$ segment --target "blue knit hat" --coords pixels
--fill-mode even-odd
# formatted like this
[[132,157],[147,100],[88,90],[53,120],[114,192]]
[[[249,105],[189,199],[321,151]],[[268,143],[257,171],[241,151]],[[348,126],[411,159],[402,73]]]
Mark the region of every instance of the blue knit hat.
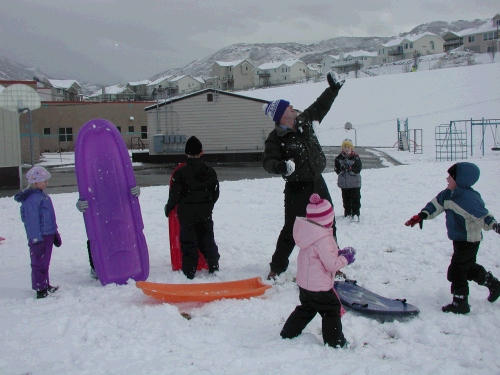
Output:
[[278,123],[283,115],[286,109],[290,104],[290,102],[282,99],[278,99],[280,100],[271,101],[266,104],[263,105],[263,109],[265,113],[268,117],[272,119],[273,122]]

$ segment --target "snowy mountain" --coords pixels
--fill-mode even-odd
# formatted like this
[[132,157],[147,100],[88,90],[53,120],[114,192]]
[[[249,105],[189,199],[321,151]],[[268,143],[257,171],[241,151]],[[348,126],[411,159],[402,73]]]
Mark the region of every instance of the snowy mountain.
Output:
[[[299,58],[308,64],[318,64],[327,54],[337,55],[341,52],[349,52],[357,50],[363,50],[371,52],[376,51],[380,44],[385,43],[394,37],[336,37],[308,45],[296,43],[285,43],[235,44],[228,46],[205,58],[194,61],[181,68],[168,70],[157,74],[151,80],[170,74],[188,74],[194,76],[209,76],[214,61],[233,61],[247,58],[255,67],[267,62]],[[438,21],[422,24],[416,27],[409,32],[400,34],[400,36],[430,32],[442,36],[451,31],[459,31],[476,27],[487,21],[477,19],[473,21],[456,21],[449,23],[442,21]]]
[[[356,50],[375,51],[381,43],[385,43],[394,37],[374,37],[336,37],[311,44],[289,43],[259,43],[251,44],[243,43],[230,45],[202,59],[195,60],[182,67],[165,70],[149,78],[151,80],[170,74],[181,75],[188,74],[195,77],[209,77],[214,61],[233,61],[247,58],[255,67],[267,62],[299,58],[308,64],[317,64],[327,55],[332,54],[336,55],[340,52],[348,52]],[[400,36],[430,32],[442,36],[449,31],[458,31],[479,26],[488,20],[477,20],[471,21],[458,20],[450,23],[438,21],[422,24],[416,27],[409,32],[400,34]],[[40,78],[48,75],[34,68],[30,68],[4,58],[0,57],[0,79],[11,80],[19,80],[32,79],[34,75]],[[102,84],[81,82],[78,77],[47,77],[51,78],[69,78],[78,80],[82,86],[84,94],[92,93],[100,88]]]

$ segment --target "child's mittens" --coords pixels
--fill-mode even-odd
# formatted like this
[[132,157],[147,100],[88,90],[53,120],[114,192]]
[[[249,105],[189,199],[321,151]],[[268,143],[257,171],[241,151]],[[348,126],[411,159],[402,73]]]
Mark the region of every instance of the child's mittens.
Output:
[[140,188],[139,186],[135,186],[130,189],[131,194],[137,197],[141,196],[140,195]]
[[496,223],[492,225],[494,226],[492,227],[495,232],[499,234],[500,234],[500,224]]
[[77,209],[81,212],[84,213],[88,207],[88,201],[80,199],[79,199],[76,204]]
[[343,256],[346,258],[348,265],[352,264],[355,260],[355,258],[356,250],[352,247],[346,247],[344,248],[339,250],[338,253],[339,256]]
[[412,216],[412,218],[406,222],[405,223],[406,226],[410,226],[412,227],[418,223],[421,230],[423,227],[423,220],[427,218],[427,214],[423,212],[420,212],[419,214]]
[[62,245],[62,240],[60,235],[58,231],[57,230],[54,236],[54,246],[59,247]]

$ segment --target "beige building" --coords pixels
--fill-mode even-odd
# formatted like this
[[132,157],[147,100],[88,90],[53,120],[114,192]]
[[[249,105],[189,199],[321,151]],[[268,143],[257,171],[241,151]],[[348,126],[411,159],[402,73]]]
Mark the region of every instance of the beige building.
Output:
[[[155,162],[167,160],[167,155],[184,156],[185,140],[194,135],[199,138],[202,143],[205,154],[218,155],[224,160],[232,160],[231,158],[243,155],[255,155],[259,161],[264,148],[264,143],[269,133],[274,127],[273,122],[263,114],[262,105],[268,101],[251,98],[236,94],[212,89],[205,89],[185,96],[146,107],[148,131],[149,154],[143,155],[144,159],[135,161],[148,161]],[[134,158],[139,154],[134,153]]]
[[133,90],[126,86],[122,85],[114,85],[110,86],[107,86],[96,92],[88,97],[88,101],[105,102],[130,101],[135,100],[136,95]]
[[377,59],[377,64],[388,63],[413,58],[415,52],[418,51],[419,55],[422,56],[443,53],[444,40],[436,34],[426,32],[418,35],[410,35],[393,39],[384,44],[380,45],[378,50]]
[[340,53],[338,61],[333,61],[330,68],[338,73],[346,73],[352,71],[356,71],[376,64],[377,58],[377,52],[370,52],[360,50],[356,51],[352,51],[347,53]]
[[191,77],[190,75],[181,75],[183,76],[178,76],[172,79],[168,83],[168,87],[171,87],[170,93],[171,93],[170,97],[180,95],[182,95],[198,91],[203,88],[204,84],[204,79]]
[[77,81],[73,80],[61,80],[49,79],[45,77],[42,81],[38,80],[37,91],[39,93],[41,101],[78,101],[82,100],[81,85]]
[[247,59],[228,62],[215,61],[213,65],[211,74],[210,85],[213,89],[223,90],[242,90],[254,87],[253,73],[254,67]]
[[494,16],[491,20],[476,28],[464,30],[457,32],[449,32],[443,36],[444,42],[444,51],[447,52],[463,46],[464,49],[480,53],[498,52],[500,48],[499,30],[500,26],[500,13]]
[[[0,189],[16,189],[21,188],[21,148],[19,126],[19,114],[15,112],[0,108]],[[29,144],[28,146],[28,161],[29,159]],[[0,93],[2,90],[2,86],[0,86]]]
[[[97,118],[103,118],[113,123],[119,130],[129,149],[143,149],[148,147],[147,140],[147,121],[144,107],[153,103],[151,102],[42,102],[42,107],[32,112],[33,134],[34,144],[35,160],[39,160],[40,152],[74,151],[75,142],[79,130],[87,121]],[[29,162],[30,156],[28,121],[28,115],[24,112],[19,118],[22,156],[22,162]]]
[[255,87],[278,85],[298,82],[309,78],[308,73],[309,69],[306,63],[300,60],[288,60],[284,61],[272,62],[260,65],[258,68],[254,69],[254,77]]

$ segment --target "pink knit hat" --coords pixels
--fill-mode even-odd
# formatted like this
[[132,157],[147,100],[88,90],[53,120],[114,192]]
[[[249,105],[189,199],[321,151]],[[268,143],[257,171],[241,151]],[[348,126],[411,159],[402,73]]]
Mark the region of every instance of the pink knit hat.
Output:
[[315,222],[329,229],[332,225],[334,220],[334,210],[330,202],[325,199],[323,199],[317,194],[315,193],[310,196],[310,204],[307,205],[306,210],[306,218]]

